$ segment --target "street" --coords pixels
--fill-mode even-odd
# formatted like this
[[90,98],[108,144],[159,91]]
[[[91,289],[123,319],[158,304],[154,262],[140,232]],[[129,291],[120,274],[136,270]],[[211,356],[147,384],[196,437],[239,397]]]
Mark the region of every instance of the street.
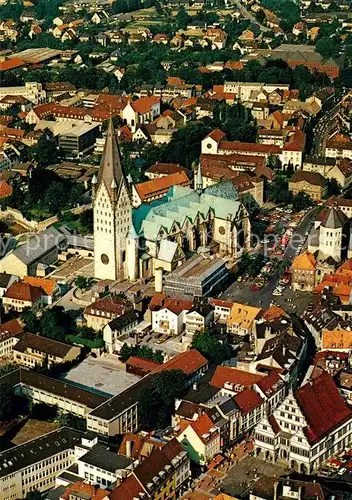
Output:
[[[307,297],[310,295],[306,292],[295,292],[288,287],[286,288],[281,296],[273,296],[272,294],[278,283],[279,275],[275,273],[269,281],[266,286],[256,291],[252,291],[253,280],[250,280],[245,283],[234,282],[224,292],[220,297],[224,300],[230,300],[237,301],[258,307],[267,308],[273,303],[282,307],[288,312],[294,312],[300,314],[304,312],[307,302]],[[315,217],[319,207],[314,207],[305,215],[293,234],[284,254],[284,258],[291,261],[297,253],[299,245],[303,243],[306,239],[305,234],[311,225]]]
[[240,0],[231,0],[232,5],[235,5],[236,7],[244,18],[250,20],[251,22],[260,26],[261,31],[266,32],[270,31],[270,29],[258,23],[257,19],[241,4]]
[[341,105],[350,95],[350,91],[348,91],[337,103],[335,99],[331,104],[335,104],[331,110],[325,110],[321,118],[319,118],[317,125],[314,127],[313,132],[314,135],[312,148],[311,153],[312,156],[325,156],[325,151],[326,141],[328,137],[329,131],[329,126],[331,122],[332,117],[338,112]]

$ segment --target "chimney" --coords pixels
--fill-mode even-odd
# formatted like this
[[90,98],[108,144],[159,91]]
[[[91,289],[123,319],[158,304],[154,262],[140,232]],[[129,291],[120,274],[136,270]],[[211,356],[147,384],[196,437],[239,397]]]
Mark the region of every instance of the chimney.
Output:
[[130,458],[131,456],[132,448],[132,444],[131,440],[127,440],[126,443],[126,457]]
[[273,500],[278,500],[279,490],[279,485],[280,485],[279,481],[274,483],[274,496]]

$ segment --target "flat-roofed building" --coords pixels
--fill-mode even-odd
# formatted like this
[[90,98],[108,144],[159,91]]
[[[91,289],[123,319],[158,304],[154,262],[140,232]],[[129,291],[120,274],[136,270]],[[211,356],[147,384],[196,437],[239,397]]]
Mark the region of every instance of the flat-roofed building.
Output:
[[151,389],[154,380],[152,376],[147,376],[129,388],[105,402],[91,412],[87,417],[87,429],[102,435],[111,436],[128,432],[135,432],[139,429],[138,412],[138,402],[139,396],[144,389]]
[[44,403],[50,406],[55,406],[64,412],[68,412],[81,417],[85,417],[89,412],[102,404],[109,399],[107,395],[102,395],[85,390],[71,384],[66,381],[61,381],[24,368],[20,368],[7,374],[0,378],[0,383],[6,382],[15,388],[15,392],[30,399],[34,403]]
[[63,123],[65,129],[60,134],[58,140],[59,149],[62,151],[63,155],[70,158],[80,158],[94,148],[96,139],[99,132],[99,125],[96,123],[89,124],[85,123],[69,127],[67,123]]
[[228,276],[228,270],[226,266],[226,260],[221,258],[207,258],[200,255],[195,255],[185,262],[166,277],[164,291],[166,295],[179,297],[187,299],[191,299],[195,296],[207,296],[215,293],[224,283]]

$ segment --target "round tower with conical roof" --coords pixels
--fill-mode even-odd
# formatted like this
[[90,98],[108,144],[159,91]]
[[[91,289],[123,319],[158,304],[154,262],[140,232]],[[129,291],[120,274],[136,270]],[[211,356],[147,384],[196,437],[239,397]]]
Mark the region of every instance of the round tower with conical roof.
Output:
[[335,208],[336,207],[331,207],[326,213],[320,225],[319,236],[319,250],[327,257],[332,257],[338,263],[341,259],[343,240],[343,231],[347,218],[342,211]]

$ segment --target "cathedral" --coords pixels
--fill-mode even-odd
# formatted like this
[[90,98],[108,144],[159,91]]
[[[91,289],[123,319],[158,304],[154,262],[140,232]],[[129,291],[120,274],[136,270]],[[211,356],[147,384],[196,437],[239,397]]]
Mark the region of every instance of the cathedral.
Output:
[[132,208],[131,195],[131,186],[123,171],[120,152],[113,125],[110,119],[98,175],[93,177],[92,188],[94,219],[94,274],[97,279],[126,280],[132,281],[153,276],[158,267],[170,272],[183,263],[192,253],[201,252],[208,255],[215,254],[219,256],[237,258],[245,248],[250,248],[251,229],[248,213],[232,181],[224,181],[204,189],[200,168],[198,170],[195,190],[181,186],[173,186],[164,197],[151,203],[145,203],[136,208]]

